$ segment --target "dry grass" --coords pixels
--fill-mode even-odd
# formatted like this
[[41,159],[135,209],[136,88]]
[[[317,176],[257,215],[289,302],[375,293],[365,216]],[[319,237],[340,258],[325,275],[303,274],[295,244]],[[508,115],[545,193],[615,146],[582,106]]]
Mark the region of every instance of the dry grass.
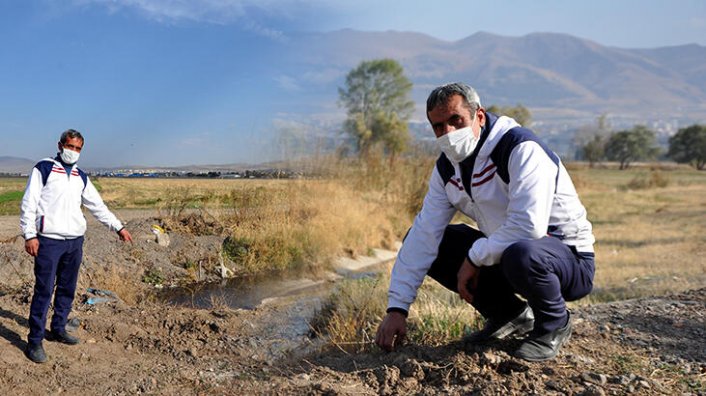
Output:
[[[375,277],[344,281],[330,296],[321,311],[315,318],[311,325],[315,335],[327,335],[329,344],[345,351],[359,352],[373,348],[375,332],[384,314],[387,304],[387,289],[390,281],[389,272],[390,266],[387,270]],[[456,294],[449,291],[428,278],[419,290],[417,299],[409,314],[407,339],[413,342],[436,345],[456,339],[471,331],[478,329],[482,324],[480,316]]]
[[[617,171],[606,169],[573,171],[584,182],[579,191],[594,227],[597,267],[595,282],[596,289],[587,301],[602,301],[661,294],[672,291],[681,291],[704,286],[706,282],[706,262],[700,254],[706,240],[706,173],[681,168],[670,171],[660,171],[658,178],[642,169],[630,171]],[[645,187],[642,183],[638,189],[629,189],[636,178],[669,180],[664,187]]]
[[121,300],[130,305],[133,305],[143,300],[146,296],[145,289],[141,284],[131,281],[132,277],[127,276],[114,266],[102,268],[97,269],[91,273],[88,284],[92,287],[105,290],[109,290],[116,294]]
[[99,179],[103,197],[110,206],[131,208],[156,207],[165,217],[165,224],[169,229],[201,234],[207,233],[223,235],[228,238],[223,251],[237,266],[239,271],[251,273],[297,268],[316,269],[326,268],[334,258],[346,254],[352,256],[367,253],[372,247],[389,247],[404,234],[426,191],[426,182],[431,168],[429,164],[433,159],[407,161],[401,160],[392,165],[382,158],[371,158],[365,162],[342,162],[332,157],[318,159],[309,164],[298,164],[319,178],[303,180],[220,180],[166,179]]
[[317,314],[311,323],[312,331],[318,336],[327,336],[329,344],[343,350],[357,352],[367,350],[372,346],[375,335],[375,328],[382,318],[386,305],[386,291],[389,278],[382,276],[377,277],[343,281],[330,296],[323,306],[322,310]]

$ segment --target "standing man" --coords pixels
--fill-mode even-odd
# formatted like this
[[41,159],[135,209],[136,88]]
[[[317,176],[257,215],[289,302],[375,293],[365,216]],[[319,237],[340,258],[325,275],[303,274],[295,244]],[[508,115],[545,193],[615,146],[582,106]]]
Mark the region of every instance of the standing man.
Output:
[[[469,342],[481,342],[530,332],[514,355],[532,362],[553,359],[571,334],[571,318],[564,302],[585,297],[593,289],[594,257],[592,228],[569,175],[558,157],[538,137],[511,118],[486,113],[475,90],[463,83],[453,83],[433,89],[427,100],[427,114],[442,153],[436,163],[422,208],[403,243],[392,272],[387,313],[377,332],[376,344],[391,352],[405,335],[407,313],[425,276],[430,276],[474,306],[486,320],[484,328],[468,336]],[[476,221],[478,230],[462,224],[448,225],[457,210]]]
[[121,240],[132,242],[132,237],[115,215],[109,211],[97,191],[84,172],[76,166],[79,156],[84,144],[84,139],[78,131],[70,129],[62,133],[58,146],[59,152],[55,158],[46,158],[35,165],[29,178],[21,205],[20,223],[25,240],[25,251],[35,258],[34,271],[36,280],[30,310],[28,343],[25,355],[32,361],[43,364],[47,359],[42,343],[45,336],[46,317],[52,294],[54,291],[54,311],[47,339],[71,345],[79,343],[79,339],[67,333],[65,327],[75,293],[79,269],[82,259],[82,249],[86,227],[86,221],[81,209],[82,204],[103,224],[117,232]]

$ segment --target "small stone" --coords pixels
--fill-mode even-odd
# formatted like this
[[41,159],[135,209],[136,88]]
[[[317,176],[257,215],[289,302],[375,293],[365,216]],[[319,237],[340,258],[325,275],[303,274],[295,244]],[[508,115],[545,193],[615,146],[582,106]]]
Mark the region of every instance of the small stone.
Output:
[[628,376],[622,375],[618,376],[616,376],[611,378],[611,383],[619,384],[624,386],[629,384],[632,381]]
[[638,384],[641,388],[650,389],[651,389],[651,387],[650,383],[646,380],[640,380],[638,383]]
[[305,381],[309,381],[310,379],[310,375],[305,373],[297,376],[297,378],[302,380]]
[[581,378],[585,381],[594,384],[600,385],[604,385],[607,383],[607,379],[606,375],[602,374],[594,373],[590,372],[586,372],[581,375]]
[[565,390],[562,386],[557,383],[556,381],[550,380],[545,383],[545,386],[549,389],[554,390],[560,392],[564,392]]
[[484,352],[482,355],[482,361],[487,364],[494,365],[494,364],[498,364],[503,361],[500,357],[490,352]]
[[605,396],[606,394],[604,390],[600,387],[595,385],[593,385],[588,387],[581,393],[579,393],[583,396]]
[[89,344],[95,344],[96,342],[97,341],[93,338],[91,338],[87,340],[86,343]]

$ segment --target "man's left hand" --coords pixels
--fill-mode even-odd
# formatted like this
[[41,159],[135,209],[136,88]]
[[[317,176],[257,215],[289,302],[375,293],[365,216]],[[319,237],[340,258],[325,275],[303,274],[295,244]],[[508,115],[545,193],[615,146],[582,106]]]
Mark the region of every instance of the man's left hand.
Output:
[[[477,288],[478,282],[479,269],[471,264],[470,260],[466,257],[457,274],[457,288],[461,297],[470,304],[473,302],[473,296],[472,292]],[[468,289],[469,282],[472,289],[472,291]]]
[[118,233],[119,236],[122,241],[128,242],[132,242],[132,237],[128,230],[126,228],[122,228]]

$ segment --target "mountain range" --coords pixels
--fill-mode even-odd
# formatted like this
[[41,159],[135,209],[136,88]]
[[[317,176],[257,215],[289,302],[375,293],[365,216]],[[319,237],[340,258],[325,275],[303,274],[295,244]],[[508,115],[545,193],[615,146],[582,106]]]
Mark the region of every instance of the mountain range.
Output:
[[[330,92],[342,84],[342,77],[362,60],[389,58],[399,61],[414,84],[414,101],[421,104],[433,87],[445,82],[464,80],[478,90],[485,104],[511,105],[522,104],[532,110],[533,118],[548,121],[591,119],[602,113],[631,122],[641,122],[670,119],[685,123],[706,120],[706,47],[694,44],[648,49],[628,49],[604,46],[595,42],[565,34],[549,33],[534,33],[519,37],[506,37],[480,31],[462,40],[451,42],[412,32],[369,32],[343,30],[334,32],[302,34],[291,38],[281,49],[283,81],[294,89]],[[424,119],[423,106],[418,106],[418,118]]]
[[0,173],[19,174],[27,174],[30,172],[36,161],[28,160],[30,159],[8,156],[0,156]]

